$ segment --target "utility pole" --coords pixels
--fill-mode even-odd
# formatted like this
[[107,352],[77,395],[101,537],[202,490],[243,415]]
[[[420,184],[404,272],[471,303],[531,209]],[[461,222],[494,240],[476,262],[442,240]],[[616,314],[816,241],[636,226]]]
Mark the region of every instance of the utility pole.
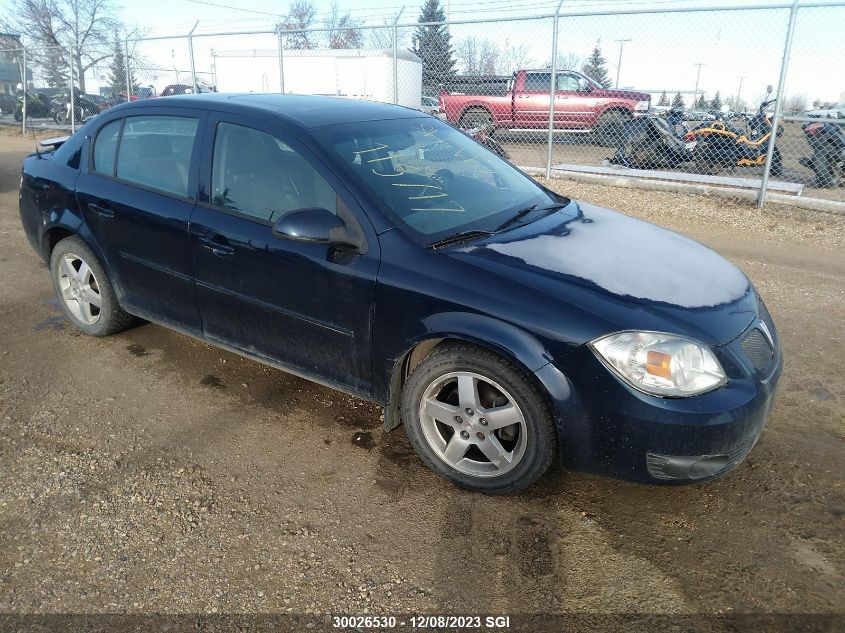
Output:
[[625,39],[620,39],[614,40],[619,43],[619,54],[617,68],[615,87],[618,89],[619,85],[619,80],[621,69],[623,50],[624,43],[632,41],[630,38]]
[[695,108],[697,103],[698,95],[699,77],[700,79],[701,67],[706,63],[695,63],[692,65],[697,66],[697,72],[695,84],[694,94],[692,107]]
[[736,99],[735,107],[738,112],[741,106],[740,98],[742,87],[743,81],[747,76],[738,76],[739,84],[737,92]]

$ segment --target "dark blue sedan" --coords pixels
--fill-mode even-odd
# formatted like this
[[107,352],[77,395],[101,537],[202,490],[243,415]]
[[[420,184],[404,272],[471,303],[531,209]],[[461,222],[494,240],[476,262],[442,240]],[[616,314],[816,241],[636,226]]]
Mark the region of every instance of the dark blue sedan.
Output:
[[534,483],[558,458],[565,467],[642,482],[696,482],[721,475],[739,463],[753,447],[770,412],[782,362],[778,334],[764,305],[744,273],[709,249],[675,233],[599,207],[567,199],[543,187],[464,133],[417,111],[391,105],[330,98],[252,94],[182,96],[117,105],[89,122],[70,138],[24,160],[20,196],[21,219],[33,247],[47,263],[59,301],[74,326],[93,336],[113,335],[142,318],[385,406],[386,431],[403,423],[411,443],[430,468],[457,485],[490,493],[510,493]]

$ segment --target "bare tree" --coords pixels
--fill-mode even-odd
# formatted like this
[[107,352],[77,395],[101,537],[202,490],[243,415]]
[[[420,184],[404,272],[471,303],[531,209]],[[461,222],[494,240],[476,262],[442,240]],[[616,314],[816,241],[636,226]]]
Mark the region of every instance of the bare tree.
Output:
[[305,31],[314,26],[317,10],[314,4],[308,0],[294,0],[290,5],[288,13],[283,22],[279,25],[282,30],[292,32],[285,34],[285,46],[294,49],[306,49],[313,48],[317,45],[311,40],[311,34]]
[[328,47],[334,49],[359,49],[363,47],[363,34],[360,28],[360,23],[352,17],[348,9],[345,13],[341,13],[337,3],[333,2],[331,6],[331,12],[329,16],[325,21],[325,27],[332,30],[328,31]]
[[800,94],[792,95],[784,99],[784,111],[791,113],[800,113],[808,110],[809,101],[806,95]]
[[534,65],[530,57],[528,45],[523,44],[516,46],[511,46],[507,43],[500,57],[498,70],[500,74],[510,74],[518,70],[524,69]]
[[[25,44],[32,48],[32,56],[37,64],[52,64],[66,67],[72,65],[77,85],[81,91],[85,92],[85,72],[112,56],[113,35],[121,26],[115,15],[115,8],[110,0],[15,0],[0,24],[4,30],[17,31],[26,34]],[[56,47],[48,54],[47,49],[37,47]]]
[[500,56],[500,52],[495,43],[487,39],[479,40],[474,37],[468,37],[459,41],[455,49],[455,54],[457,63],[464,75],[493,75],[497,74]]
[[[367,30],[368,47],[376,49],[391,49],[393,46],[393,30],[392,26],[396,18],[394,15],[394,18],[384,18],[382,21],[384,28],[375,28]],[[403,48],[407,48],[409,37],[408,29],[397,29],[397,46]]]

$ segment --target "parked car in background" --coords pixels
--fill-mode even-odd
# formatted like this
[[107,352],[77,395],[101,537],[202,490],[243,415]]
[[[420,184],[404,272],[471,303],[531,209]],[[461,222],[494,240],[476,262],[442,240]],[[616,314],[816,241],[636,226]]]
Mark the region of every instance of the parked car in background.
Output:
[[437,98],[423,95],[421,98],[421,105],[420,109],[421,111],[431,115],[436,116],[440,113],[439,102]]
[[[497,129],[516,130],[532,130],[546,128],[549,123],[551,74],[548,69],[540,70],[520,70],[514,74],[505,94],[497,96],[477,94],[452,94],[445,91],[440,94],[440,108],[445,114],[448,121],[462,127],[475,127],[492,123]],[[648,93],[603,88],[590,78],[576,71],[561,70],[556,75],[554,128],[592,132],[597,143],[607,146],[619,145],[623,124],[635,115],[648,113],[651,98]]]
[[754,287],[739,269],[711,250],[683,236],[625,215],[567,198],[544,187],[454,127],[407,107],[349,99],[270,94],[182,96],[121,104],[91,120],[69,139],[50,141],[59,149],[24,160],[19,198],[22,226],[33,248],[47,263],[58,301],[72,325],[88,335],[107,336],[130,326],[140,317],[385,406],[386,431],[403,424],[411,444],[431,469],[460,486],[489,493],[509,493],[533,484],[558,458],[568,468],[650,483],[698,482],[725,474],[751,451],[768,417],[783,362],[776,327]]
[[[159,96],[163,97],[188,94],[194,93],[194,88],[192,85],[184,84],[170,84],[164,88]],[[207,93],[216,91],[213,86],[200,81],[198,81],[196,93]]]
[[815,118],[832,118],[845,119],[845,103],[840,103],[830,107],[817,109],[806,112],[804,116]]
[[716,120],[716,116],[708,112],[699,110],[684,111],[683,116],[684,120],[689,121],[712,121]]

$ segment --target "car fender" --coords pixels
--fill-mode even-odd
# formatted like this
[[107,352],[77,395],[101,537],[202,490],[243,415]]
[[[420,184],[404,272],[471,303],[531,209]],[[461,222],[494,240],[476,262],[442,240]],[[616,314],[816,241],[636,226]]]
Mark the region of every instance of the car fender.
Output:
[[464,341],[491,350],[510,360],[539,382],[547,395],[554,400],[567,399],[569,391],[568,382],[560,380],[555,372],[543,371],[551,362],[552,356],[536,338],[529,333],[513,325],[488,315],[462,311],[431,314],[420,321],[418,334],[409,340],[400,354],[394,356],[386,365],[389,375],[384,378],[388,388],[383,399],[387,401],[384,419],[384,428],[388,432],[400,424],[399,403],[407,362],[415,349],[429,341],[438,343],[444,340]]
[[622,100],[615,100],[608,103],[603,103],[597,114],[597,120],[606,112],[611,110],[622,111],[629,116],[633,116],[634,111],[630,101]]
[[77,209],[63,208],[55,208],[45,212],[43,220],[43,228],[41,232],[41,242],[43,257],[49,267],[50,257],[50,242],[49,237],[52,232],[58,229],[64,232],[70,233],[81,238],[94,253],[108,275],[112,280],[108,263],[102,250]]

